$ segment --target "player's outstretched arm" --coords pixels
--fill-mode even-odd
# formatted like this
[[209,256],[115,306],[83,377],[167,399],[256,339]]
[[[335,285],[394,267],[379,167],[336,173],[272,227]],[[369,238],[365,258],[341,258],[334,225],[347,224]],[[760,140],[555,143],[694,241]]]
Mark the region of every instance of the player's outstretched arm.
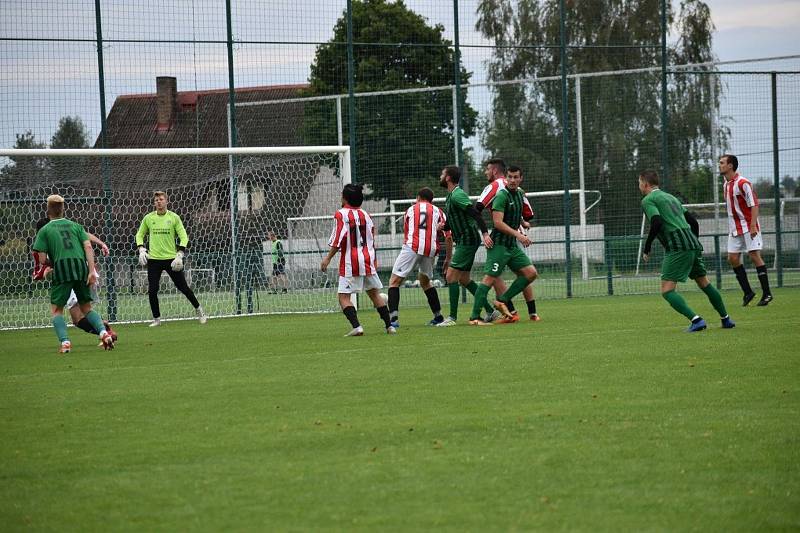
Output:
[[109,248],[104,241],[99,238],[93,234],[87,232],[90,242],[100,247],[103,256],[108,256],[110,252]]

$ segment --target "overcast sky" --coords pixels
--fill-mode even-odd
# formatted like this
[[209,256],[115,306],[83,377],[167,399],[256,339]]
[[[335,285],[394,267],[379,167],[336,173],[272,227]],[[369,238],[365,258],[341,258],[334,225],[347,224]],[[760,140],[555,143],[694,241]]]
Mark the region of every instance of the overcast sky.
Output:
[[[4,112],[0,121],[0,146],[13,146],[15,134],[30,128],[40,140],[48,141],[60,116],[80,115],[95,138],[99,131],[96,53],[93,44],[0,41],[0,100]],[[155,76],[170,75],[178,77],[178,91],[226,87],[227,63],[225,45],[109,43],[104,49],[108,109],[119,94],[155,92]],[[796,37],[800,23],[800,0],[707,0],[715,24],[714,51],[721,61],[800,54],[800,38]],[[225,39],[224,1],[102,0],[105,39]],[[238,40],[304,41],[315,42],[330,40],[333,25],[342,12],[345,0],[237,0],[233,2],[235,35]],[[0,19],[0,37],[94,37],[93,0],[3,0],[3,15]],[[236,49],[236,78],[238,87],[306,82],[315,49],[314,44],[264,47],[239,44]],[[444,0],[406,0],[406,5],[432,22],[444,24],[447,38],[452,39],[452,3]],[[462,44],[487,44],[474,29],[477,0],[459,0]],[[484,81],[489,49],[465,48],[462,55],[467,69],[474,72],[473,82]],[[739,70],[800,70],[800,59],[769,63],[740,65]],[[486,90],[471,89],[470,102],[481,111],[487,109],[490,96]],[[734,119],[734,131],[750,118]],[[757,98],[763,96],[763,86],[753,86]],[[765,134],[754,127],[749,129],[763,141]],[[800,111],[796,110],[789,126],[800,120]],[[800,175],[800,152],[793,162]],[[747,145],[752,143],[745,135],[738,136]],[[731,98],[734,106],[745,105]]]

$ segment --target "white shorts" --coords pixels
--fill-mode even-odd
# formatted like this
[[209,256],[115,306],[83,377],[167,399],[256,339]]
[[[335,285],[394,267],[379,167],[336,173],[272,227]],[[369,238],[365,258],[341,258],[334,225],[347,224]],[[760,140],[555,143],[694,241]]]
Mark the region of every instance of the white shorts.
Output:
[[396,275],[403,278],[408,278],[416,266],[420,273],[424,274],[429,278],[433,278],[433,266],[435,258],[422,255],[415,253],[411,248],[404,245],[393,266],[392,274]]
[[728,253],[733,253],[748,252],[760,250],[763,248],[762,232],[757,233],[753,239],[748,231],[743,234],[744,235],[734,236],[729,235],[727,249]]
[[338,293],[348,294],[359,293],[363,291],[368,291],[372,289],[382,289],[383,286],[377,273],[372,275],[364,276],[355,276],[351,277],[341,276],[339,278]]

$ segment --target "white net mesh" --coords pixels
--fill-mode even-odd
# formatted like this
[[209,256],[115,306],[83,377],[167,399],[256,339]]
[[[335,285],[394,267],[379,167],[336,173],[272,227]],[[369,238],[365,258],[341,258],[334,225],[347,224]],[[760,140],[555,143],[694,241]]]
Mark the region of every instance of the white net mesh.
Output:
[[[74,220],[108,244],[112,253],[104,258],[96,251],[102,282],[98,306],[103,316],[118,321],[149,320],[146,269],[137,264],[134,236],[144,215],[153,210],[152,191],[165,190],[169,198],[169,209],[180,215],[190,238],[185,269],[186,277],[207,314],[214,316],[301,311],[325,311],[332,307],[330,300],[317,295],[320,275],[312,270],[287,268],[284,282],[273,279],[273,246],[267,235],[271,232],[285,242],[288,217],[329,215],[339,207],[343,183],[349,182],[346,147],[313,148],[307,153],[280,153],[279,149],[262,149],[264,153],[208,154],[170,152],[166,155],[132,155],[126,150],[103,151],[104,156],[64,157],[43,153],[34,158],[14,155],[5,166],[20,171],[4,174],[0,196],[0,273],[0,328],[43,326],[49,324],[48,282],[31,282],[32,259],[30,249],[37,221],[45,216],[45,197],[55,192],[65,197],[68,218]],[[161,316],[165,319],[194,317],[194,309],[163,273],[160,296]]]

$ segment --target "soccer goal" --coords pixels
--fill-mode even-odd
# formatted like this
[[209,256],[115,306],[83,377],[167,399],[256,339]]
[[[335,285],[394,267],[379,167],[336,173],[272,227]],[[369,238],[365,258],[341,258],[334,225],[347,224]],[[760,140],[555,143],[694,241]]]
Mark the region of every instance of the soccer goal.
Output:
[[[160,190],[168,193],[168,209],[180,215],[189,237],[185,272],[206,312],[214,317],[262,313],[321,312],[335,309],[336,302],[326,292],[318,272],[287,267],[284,275],[272,264],[281,252],[269,237],[272,232],[283,244],[284,259],[288,265],[294,264],[287,246],[287,220],[293,217],[331,216],[340,205],[342,185],[351,182],[348,146],[306,146],[296,147],[152,149],[76,149],[0,150],[0,165],[6,168],[0,183],[0,247],[0,329],[49,325],[48,283],[31,281],[31,248],[37,221],[45,217],[46,196],[57,192],[66,199],[66,215],[108,244],[111,254],[104,258],[95,247],[102,283],[99,305],[102,313],[115,321],[140,321],[150,319],[144,268],[137,264],[134,236],[144,215],[153,210],[153,191]],[[194,317],[193,308],[171,283],[161,283],[161,317],[167,320]],[[328,227],[318,238],[327,240]]]

